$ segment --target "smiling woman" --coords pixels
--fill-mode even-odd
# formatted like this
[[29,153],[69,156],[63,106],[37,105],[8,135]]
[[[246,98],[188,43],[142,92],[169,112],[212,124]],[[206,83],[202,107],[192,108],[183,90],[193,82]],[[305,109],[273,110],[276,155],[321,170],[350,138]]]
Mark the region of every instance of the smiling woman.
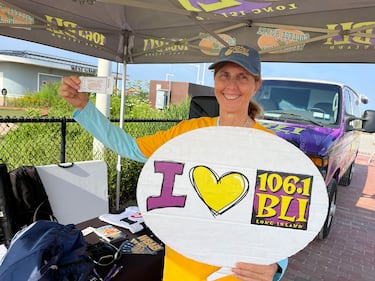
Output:
[[[132,159],[143,163],[166,142],[180,135],[198,128],[211,127],[238,126],[245,130],[252,128],[264,131],[271,135],[271,131],[257,123],[255,119],[259,110],[253,110],[251,99],[260,85],[260,61],[258,52],[249,46],[239,45],[222,48],[218,60],[208,68],[214,70],[215,86],[214,92],[220,106],[218,117],[203,117],[184,120],[169,129],[138,138],[134,138],[122,129],[112,124],[94,105],[89,99],[88,93],[80,92],[81,80],[77,77],[64,77],[59,94],[63,99],[76,108],[72,117],[91,134],[107,147],[125,158]],[[163,280],[181,280],[182,275],[186,281],[205,280],[211,275],[220,270],[220,266],[208,264],[194,260],[175,251],[171,248],[166,246]],[[232,271],[225,272],[223,280],[249,280],[256,276],[255,280],[279,280],[286,268],[287,258],[279,262],[267,265],[261,264],[253,264],[246,260],[233,265]],[[214,210],[219,213],[223,207],[214,205]],[[164,171],[162,165],[156,168],[158,173]],[[175,165],[177,175],[181,167]],[[220,149],[216,151],[224,151]]]

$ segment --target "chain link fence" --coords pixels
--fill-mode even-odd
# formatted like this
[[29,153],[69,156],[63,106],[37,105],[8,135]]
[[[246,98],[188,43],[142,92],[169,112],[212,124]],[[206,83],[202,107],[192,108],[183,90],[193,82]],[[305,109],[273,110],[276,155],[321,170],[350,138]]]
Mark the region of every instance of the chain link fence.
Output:
[[[109,150],[95,150],[93,137],[89,134],[78,124],[73,119],[63,118],[7,118],[0,117],[0,161],[4,162],[7,166],[9,171],[21,166],[25,166],[30,165],[35,166],[103,159],[107,163],[108,169],[108,185],[110,205],[111,210],[115,208],[115,194],[117,178],[117,172],[116,168],[118,157],[115,153]],[[126,206],[129,202],[135,201],[135,189],[139,174],[144,164],[128,159],[121,159],[122,164],[120,190],[120,206]],[[134,137],[138,137],[151,134],[157,131],[169,128],[182,120],[154,120],[124,119],[124,130]],[[120,121],[112,118],[111,122],[118,126]]]

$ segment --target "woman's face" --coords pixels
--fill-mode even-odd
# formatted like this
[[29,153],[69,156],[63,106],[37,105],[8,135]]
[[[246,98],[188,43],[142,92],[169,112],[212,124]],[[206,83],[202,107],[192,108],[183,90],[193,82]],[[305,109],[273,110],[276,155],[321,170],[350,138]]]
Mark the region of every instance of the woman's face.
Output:
[[215,95],[220,106],[220,113],[243,113],[248,111],[248,106],[250,101],[260,86],[261,83],[260,79],[256,80],[255,77],[248,72],[242,67],[234,63],[225,63],[216,73],[214,79],[215,90]]

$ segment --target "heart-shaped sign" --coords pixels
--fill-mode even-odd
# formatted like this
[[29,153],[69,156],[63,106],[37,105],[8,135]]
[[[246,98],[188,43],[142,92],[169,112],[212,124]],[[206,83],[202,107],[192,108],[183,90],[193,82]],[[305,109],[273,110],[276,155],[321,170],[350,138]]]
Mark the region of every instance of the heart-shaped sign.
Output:
[[192,184],[200,198],[207,206],[214,215],[218,215],[223,213],[235,205],[244,198],[248,191],[248,179],[243,174],[232,172],[224,175],[219,178],[217,174],[209,168],[204,166],[197,166],[192,169],[190,173],[190,177]]

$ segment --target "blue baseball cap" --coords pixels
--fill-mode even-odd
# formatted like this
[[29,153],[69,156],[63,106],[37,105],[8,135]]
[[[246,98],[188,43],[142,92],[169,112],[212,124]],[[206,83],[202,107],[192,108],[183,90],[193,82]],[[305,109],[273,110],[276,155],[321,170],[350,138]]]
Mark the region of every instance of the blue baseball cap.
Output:
[[230,62],[235,63],[241,66],[250,73],[255,76],[260,76],[261,70],[261,66],[259,54],[256,50],[248,46],[244,45],[238,45],[232,46],[222,48],[217,59],[214,63],[209,66],[209,69],[215,69],[217,65],[223,62]]

